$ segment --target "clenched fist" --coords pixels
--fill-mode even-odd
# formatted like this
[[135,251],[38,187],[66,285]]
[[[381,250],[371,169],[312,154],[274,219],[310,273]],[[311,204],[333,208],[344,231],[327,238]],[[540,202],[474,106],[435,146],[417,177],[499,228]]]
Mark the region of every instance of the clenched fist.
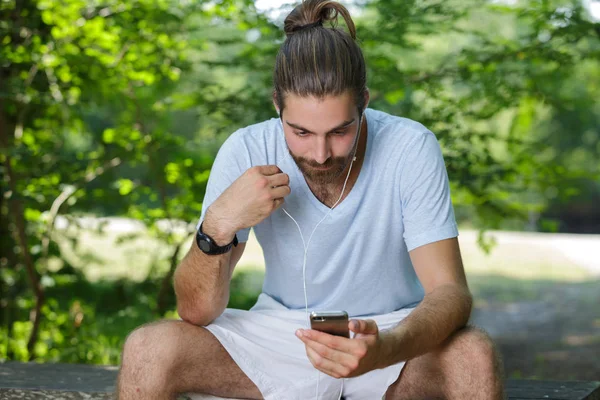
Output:
[[[206,233],[214,232],[226,242],[238,231],[258,224],[283,204],[284,198],[290,194],[289,176],[281,171],[276,165],[267,165],[265,166],[256,166],[249,169],[229,186],[209,207],[205,220],[208,226],[204,227]],[[217,237],[213,238],[219,242]]]

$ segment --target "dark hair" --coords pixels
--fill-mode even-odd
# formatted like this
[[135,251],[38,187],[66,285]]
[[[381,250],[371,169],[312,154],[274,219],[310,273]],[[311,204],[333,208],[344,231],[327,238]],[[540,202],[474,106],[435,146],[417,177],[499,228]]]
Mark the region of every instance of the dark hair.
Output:
[[[295,94],[303,97],[310,96],[322,98],[328,95],[339,95],[350,90],[355,97],[358,110],[360,115],[365,105],[364,93],[366,89],[366,67],[362,52],[356,41],[356,29],[348,10],[338,2],[329,0],[305,0],[285,18],[284,29],[287,37],[280,48],[276,59],[273,77],[275,100],[282,114],[286,94]],[[343,18],[349,32],[337,28],[337,20],[339,13]],[[331,27],[322,26],[324,22],[331,22]]]

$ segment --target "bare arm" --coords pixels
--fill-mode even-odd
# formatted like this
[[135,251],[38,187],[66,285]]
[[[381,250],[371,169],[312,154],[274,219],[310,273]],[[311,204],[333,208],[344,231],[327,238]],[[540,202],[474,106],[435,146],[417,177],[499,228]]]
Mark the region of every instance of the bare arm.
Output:
[[[229,299],[229,283],[234,269],[241,257],[245,248],[246,243],[240,243],[229,252],[219,255],[208,255],[202,252],[194,241],[189,251],[175,271],[174,278],[174,286],[177,299],[177,309],[181,318],[193,324],[203,326],[208,324],[220,315],[226,307]],[[203,224],[203,231],[216,241],[217,245],[224,245],[232,241],[235,233],[218,231],[218,226],[208,212]]]
[[[203,232],[213,238],[218,245],[224,245],[232,241],[237,231],[254,226],[269,216],[272,212],[283,204],[284,198],[290,193],[289,178],[276,165],[253,167],[249,169],[226,189],[207,209],[202,226]],[[177,301],[177,309],[181,318],[196,325],[204,326],[209,324],[224,311],[229,300],[229,290],[232,273],[244,250],[246,244],[239,244],[226,254],[218,255],[207,255],[200,250],[194,242],[187,254],[175,271],[174,284]]]
[[416,272],[425,290],[425,295],[423,300],[408,317],[393,329],[381,332],[384,340],[385,364],[390,365],[413,358],[431,351],[457,330],[466,325],[471,312],[472,300],[467,284],[457,239],[453,238],[436,242],[414,249],[410,254]]

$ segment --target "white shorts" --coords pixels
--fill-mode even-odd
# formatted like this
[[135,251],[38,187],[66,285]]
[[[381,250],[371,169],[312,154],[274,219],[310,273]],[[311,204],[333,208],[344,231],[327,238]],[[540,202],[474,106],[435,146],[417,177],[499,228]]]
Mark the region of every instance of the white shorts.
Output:
[[[304,344],[295,335],[295,331],[300,328],[309,328],[305,310],[290,310],[267,295],[261,294],[255,306],[249,311],[228,309],[210,325],[206,327],[217,338],[240,368],[256,385],[266,400],[298,400],[317,399],[316,392],[318,384],[318,400],[338,400],[342,386],[342,379],[336,379],[315,369],[307,357]],[[397,380],[404,363],[399,363],[385,368],[372,371],[359,377],[343,379],[343,397],[347,400],[367,400],[382,399],[389,386]],[[366,317],[376,321],[380,330],[388,329],[394,326],[407,316],[413,309],[400,310],[384,315]],[[216,399],[218,397],[188,393],[187,396],[194,400]]]

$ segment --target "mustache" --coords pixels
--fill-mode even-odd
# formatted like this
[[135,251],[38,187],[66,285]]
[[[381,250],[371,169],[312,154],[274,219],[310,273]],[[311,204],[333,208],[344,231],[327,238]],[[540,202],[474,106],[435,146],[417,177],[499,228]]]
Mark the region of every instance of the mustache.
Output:
[[337,157],[328,159],[325,163],[319,163],[313,160],[301,157],[296,157],[297,161],[310,167],[320,168],[327,167],[331,167],[337,165],[344,165],[346,161],[346,157]]

